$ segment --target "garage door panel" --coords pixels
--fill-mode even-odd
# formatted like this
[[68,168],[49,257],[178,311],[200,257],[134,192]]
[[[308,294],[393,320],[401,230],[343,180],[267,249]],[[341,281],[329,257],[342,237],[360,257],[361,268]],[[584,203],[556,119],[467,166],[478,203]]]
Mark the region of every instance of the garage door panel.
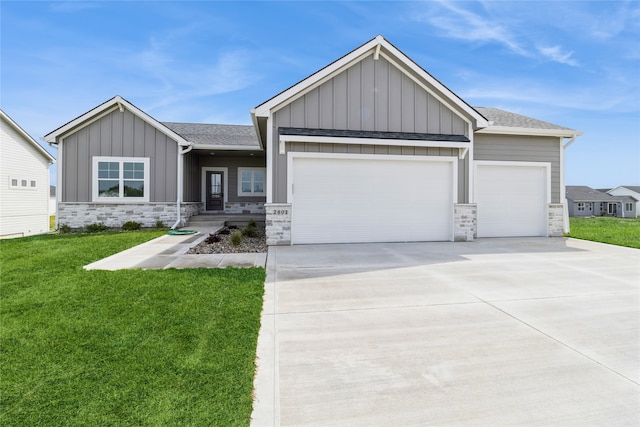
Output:
[[476,174],[477,231],[478,237],[546,236],[547,189],[547,169],[543,166],[478,165]]
[[329,243],[451,240],[453,195],[451,186],[453,171],[451,162],[440,162],[313,158],[302,157],[293,159],[292,234],[294,243]]

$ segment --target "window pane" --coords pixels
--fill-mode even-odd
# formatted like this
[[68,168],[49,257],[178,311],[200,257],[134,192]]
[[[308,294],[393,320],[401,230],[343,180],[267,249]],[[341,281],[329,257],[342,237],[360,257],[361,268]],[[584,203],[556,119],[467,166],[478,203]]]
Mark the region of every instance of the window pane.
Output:
[[19,186],[18,185],[18,179],[12,179],[11,181],[11,185],[15,187]]
[[144,197],[144,181],[128,181],[124,180],[124,197]]
[[21,186],[23,187],[27,187],[27,180],[21,180]]
[[124,162],[123,165],[123,179],[144,179],[144,163]]
[[119,179],[119,162],[98,162],[98,177],[100,178]]
[[258,181],[254,182],[254,193],[263,193],[264,191],[264,186],[263,182],[259,182]]
[[119,181],[107,180],[99,180],[99,197],[119,197]]
[[31,187],[34,188],[36,187],[36,181],[32,180],[30,183]]
[[242,192],[245,193],[251,193],[251,182],[244,182],[243,180],[242,185]]
[[241,178],[242,182],[249,182],[251,181],[252,173],[251,171],[243,170],[241,174]]
[[257,181],[264,182],[264,171],[260,170],[256,171],[254,171],[254,181]]

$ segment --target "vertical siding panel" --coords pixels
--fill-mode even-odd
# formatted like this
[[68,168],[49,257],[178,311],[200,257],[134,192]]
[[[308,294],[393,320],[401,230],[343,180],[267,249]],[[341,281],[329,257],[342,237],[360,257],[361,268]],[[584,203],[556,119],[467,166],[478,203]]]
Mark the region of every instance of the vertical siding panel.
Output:
[[370,145],[361,145],[361,154],[376,154],[375,147],[376,146]]
[[362,120],[362,130],[372,131],[375,130],[375,62],[372,56],[369,56],[362,61],[362,77],[361,82],[362,104],[361,108]]
[[334,113],[334,117],[333,121],[335,129],[347,129],[347,110],[348,106],[347,101],[348,94],[347,93],[347,73],[342,72],[333,79],[334,85],[333,84]]
[[112,144],[110,143],[112,135],[111,126],[111,115],[107,115],[98,121],[100,128],[100,156],[112,156]]
[[334,124],[333,121],[334,99],[333,95],[334,89],[334,80],[332,79],[327,82],[319,88],[319,108],[320,118],[319,127],[323,129],[332,129]]
[[177,200],[177,143],[163,134],[163,138],[167,151],[167,166],[164,178],[166,183],[165,185],[164,202],[169,202]]
[[123,156],[123,117],[124,113],[120,113],[117,109],[115,112],[111,114],[112,118],[112,138],[111,140],[113,145],[112,152],[112,156]]
[[404,155],[415,155],[416,153],[415,147],[407,146],[402,146],[401,154]]
[[402,153],[402,147],[400,146],[388,146],[388,154],[393,155],[401,155]]
[[428,155],[428,152],[426,147],[415,147],[415,155],[424,156]]
[[301,151],[314,152],[320,152],[320,144],[318,143],[305,143],[307,144],[303,144],[303,149],[302,147]]
[[441,104],[440,107],[440,121],[441,119],[440,132],[443,134],[452,134],[453,124],[453,114],[448,108]]
[[91,201],[90,188],[90,183],[92,179],[90,171],[91,167],[88,151],[90,143],[90,129],[86,127],[77,132],[76,137],[77,164],[76,171],[76,180],[77,178],[76,189],[77,201]]
[[291,127],[305,127],[305,106],[304,97],[302,97],[293,102],[290,106],[291,110]]
[[427,147],[427,155],[430,156],[438,156],[440,155],[440,151],[438,147]]
[[387,146],[374,146],[374,154],[379,154],[388,155],[389,153],[389,147]]
[[362,146],[359,144],[351,144],[347,145],[347,152],[350,153],[361,154],[362,152]]
[[396,132],[402,131],[401,110],[402,112],[402,76],[396,68],[391,66],[389,69],[389,99],[388,130]]
[[63,182],[62,188],[63,190],[62,197],[64,202],[77,202],[77,166],[78,162],[77,155],[77,134],[73,134],[65,138],[63,142],[64,146],[63,154],[65,167],[63,170],[63,174],[62,178]]
[[319,152],[328,153],[333,153],[334,148],[334,144],[318,144],[319,146]]
[[120,113],[123,118],[123,156],[130,157],[134,156],[134,140],[135,136],[134,129],[134,121],[135,116],[129,111],[125,111],[124,113]]
[[134,120],[134,131],[133,144],[134,148],[133,151],[133,155],[137,157],[146,157],[144,149],[144,136],[145,122],[140,118],[136,116]]
[[452,134],[457,135],[465,135],[467,126],[465,122],[458,116],[454,115]]
[[416,85],[410,78],[405,75],[402,75],[402,102],[401,119],[402,123],[401,128],[403,132],[414,132],[415,110],[415,95]]
[[415,112],[414,116],[415,124],[415,132],[420,133],[427,133],[427,109],[428,95],[426,91],[416,85],[415,100]]
[[437,134],[441,133],[440,122],[440,103],[432,96],[428,94],[428,110],[427,112],[428,116],[427,133]]
[[347,112],[347,123],[348,129],[355,130],[362,130],[361,117],[361,64],[357,63],[347,70],[347,91],[348,95],[347,104],[348,105]]
[[348,144],[332,144],[333,146],[333,152],[336,153],[348,153]]
[[319,96],[319,92],[317,88],[316,88],[304,96],[305,104],[305,127],[310,128],[319,128],[320,119]]
[[388,131],[389,95],[389,63],[385,58],[381,58],[377,61],[375,61],[375,91],[374,95],[375,129],[377,131]]

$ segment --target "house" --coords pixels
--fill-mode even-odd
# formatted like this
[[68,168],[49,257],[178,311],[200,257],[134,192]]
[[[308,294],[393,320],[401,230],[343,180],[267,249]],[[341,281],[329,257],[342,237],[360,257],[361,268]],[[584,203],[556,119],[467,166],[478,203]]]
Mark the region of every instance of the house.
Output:
[[13,238],[49,232],[49,167],[56,160],[10,117],[0,109],[0,118],[1,122],[0,135],[0,238]]
[[564,151],[581,132],[498,109],[472,107],[380,35],[249,111],[254,126],[161,123],[118,95],[45,136],[45,140],[59,148],[58,220],[74,229],[97,221],[114,226],[131,219],[149,226],[159,219],[176,227],[186,224],[193,215],[216,213],[264,213],[269,245],[321,243],[420,241],[470,241],[477,237],[530,236],[561,236],[565,228]]
[[640,186],[620,186],[609,190],[608,189],[607,193],[613,196],[625,196],[630,197],[634,200],[625,202],[633,205],[626,205],[625,212],[633,210],[635,213],[634,217],[640,216]]
[[566,196],[568,207],[569,216],[574,217],[605,216],[630,217],[637,217],[636,200],[628,196],[613,196],[605,192],[585,186],[566,186]]

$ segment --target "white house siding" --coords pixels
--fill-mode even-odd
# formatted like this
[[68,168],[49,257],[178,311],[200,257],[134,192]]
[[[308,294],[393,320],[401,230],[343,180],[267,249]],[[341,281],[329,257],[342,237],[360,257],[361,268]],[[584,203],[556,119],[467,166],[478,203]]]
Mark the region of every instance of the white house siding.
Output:
[[[0,237],[18,237],[44,233],[49,231],[49,160],[8,123],[3,118],[1,129],[0,158]],[[12,178],[20,180],[27,180],[27,189],[21,188],[20,183],[18,188],[11,188],[10,182]],[[33,189],[30,187],[31,181],[35,181],[37,186]]]
[[558,137],[548,137],[505,135],[476,134],[474,138],[474,160],[530,162],[549,162],[551,166],[551,203],[562,203],[560,185],[561,180],[560,157],[560,143]]

